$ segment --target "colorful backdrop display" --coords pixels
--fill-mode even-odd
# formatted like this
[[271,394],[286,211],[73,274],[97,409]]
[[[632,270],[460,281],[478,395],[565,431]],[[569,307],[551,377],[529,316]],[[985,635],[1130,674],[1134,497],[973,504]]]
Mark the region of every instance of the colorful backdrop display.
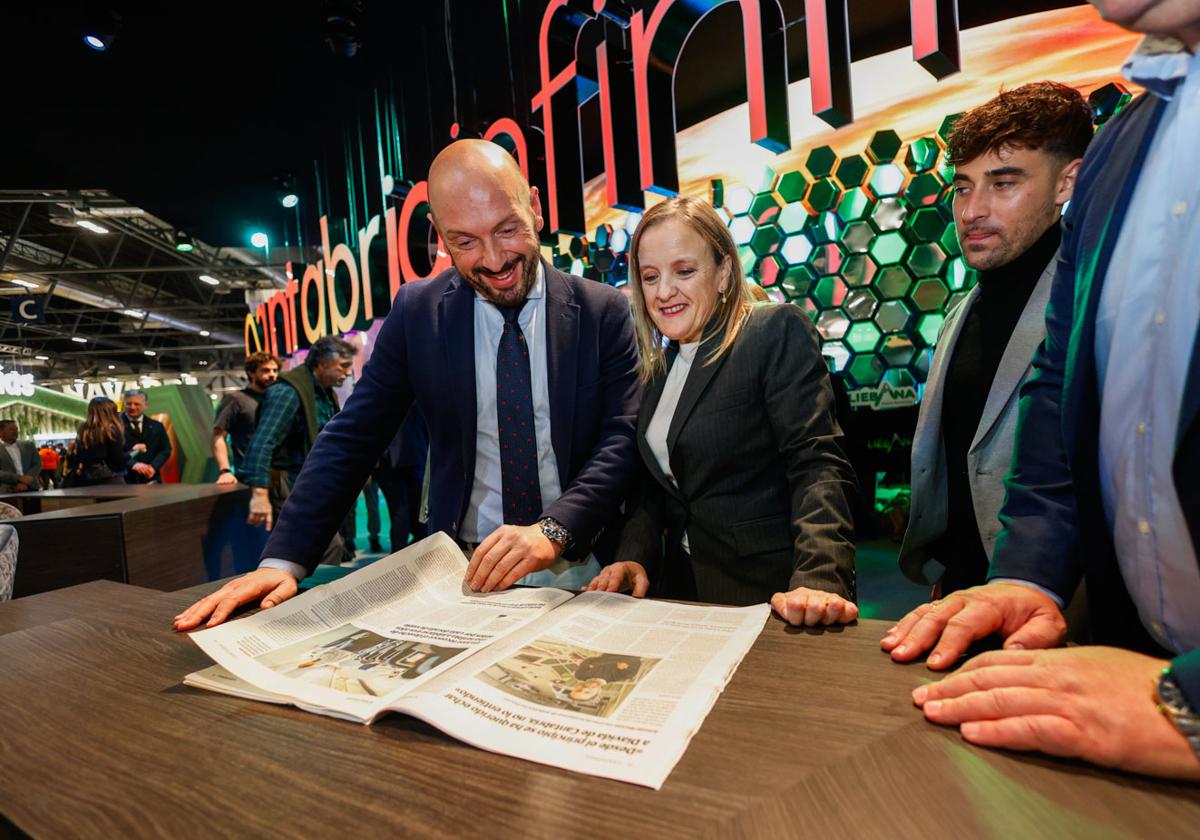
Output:
[[[1054,9],[959,31],[946,24],[953,2],[913,4],[912,45],[850,63],[848,52],[826,52],[844,21],[811,17],[807,32],[811,77],[788,83],[770,0],[740,0],[749,101],[676,133],[673,97],[674,70],[693,27],[722,2],[679,3],[662,0],[623,17],[599,2],[589,11],[563,0],[550,0],[541,12],[538,61],[540,82],[526,125],[504,115],[476,132],[505,146],[547,195],[546,255],[563,269],[615,286],[627,282],[627,248],[643,210],[673,192],[709,197],[730,226],[748,277],[778,301],[800,306],[813,318],[832,369],[844,375],[854,405],[878,410],[918,402],[930,355],[946,313],[976,282],[958,251],[944,154],[954,117],[1006,88],[1045,79],[1071,84],[1090,98],[1101,126],[1135,93],[1120,81],[1119,67],[1136,44],[1136,36],[1101,20],[1090,4]],[[387,171],[399,130],[392,105],[375,101],[376,155],[365,145],[347,158],[348,217],[319,219],[320,243],[306,264],[289,263],[287,287],[246,317],[246,348],[291,355],[325,334],[367,329],[387,312],[398,286],[434,275],[451,264],[429,224],[427,185],[418,179],[397,189]],[[598,96],[604,161],[601,174],[584,182],[579,108]],[[560,47],[599,22],[605,39],[576,37],[574,61]],[[461,134],[455,123],[445,142]]]

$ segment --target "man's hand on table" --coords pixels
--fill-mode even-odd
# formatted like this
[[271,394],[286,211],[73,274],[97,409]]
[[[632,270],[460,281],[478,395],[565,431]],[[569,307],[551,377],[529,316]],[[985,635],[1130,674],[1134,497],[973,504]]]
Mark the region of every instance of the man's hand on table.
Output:
[[266,487],[254,487],[252,490],[247,519],[247,524],[254,526],[263,525],[269,533],[273,527],[273,514],[268,491]]
[[855,621],[859,615],[856,604],[836,594],[804,587],[799,587],[785,593],[775,593],[770,602],[774,611],[790,624],[806,626],[845,624]]
[[237,484],[239,479],[231,472],[222,472],[215,481],[216,484],[220,486]]
[[1032,587],[1014,583],[994,582],[953,593],[942,600],[921,605],[909,613],[883,637],[880,645],[897,662],[909,662],[933,647],[926,664],[932,669],[941,670],[953,666],[973,642],[995,633],[1005,636],[1004,649],[1009,650],[1048,648],[1061,644],[1066,635],[1066,623],[1058,606],[1048,595]]
[[296,595],[298,588],[296,579],[290,572],[271,568],[261,568],[226,583],[222,588],[200,600],[174,618],[174,628],[179,631],[187,631],[195,628],[207,619],[206,627],[212,627],[224,622],[235,609],[260,599],[259,606],[263,609],[268,609]]
[[476,549],[472,555],[465,577],[468,584],[475,591],[490,592],[509,588],[525,575],[546,569],[558,560],[562,552],[562,547],[547,538],[537,523],[529,526],[504,525],[492,532]]
[[596,577],[584,587],[582,591],[599,591],[618,592],[631,590],[631,595],[636,598],[642,598],[648,593],[649,579],[644,567],[639,563],[632,561],[619,561],[604,567]]
[[143,463],[136,463],[131,466],[131,471],[149,479],[155,476],[155,468],[149,464]]
[[931,722],[959,726],[963,737],[974,744],[1077,758],[1106,767],[1168,778],[1200,780],[1200,761],[1180,732],[1156,707],[1155,684],[1167,661],[1124,650],[1104,647],[1083,647],[1044,651],[1009,650],[989,652],[973,658],[954,674],[913,691],[913,700]]

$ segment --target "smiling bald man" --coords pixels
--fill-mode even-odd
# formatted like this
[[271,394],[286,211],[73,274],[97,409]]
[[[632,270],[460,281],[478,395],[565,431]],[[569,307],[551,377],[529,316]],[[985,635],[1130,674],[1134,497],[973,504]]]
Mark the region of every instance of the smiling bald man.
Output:
[[639,397],[637,353],[629,306],[616,288],[559,272],[541,258],[538,231],[544,226],[540,197],[505,150],[488,141],[461,140],[441,151],[429,170],[429,192],[433,220],[455,266],[430,280],[403,285],[377,338],[373,354],[345,407],[321,432],[270,537],[259,569],[235,580],[175,618],[178,630],[221,623],[237,606],[257,601],[266,609],[296,594],[298,581],[314,569],[321,557],[314,547],[327,545],[413,404],[426,416],[430,432],[429,530],[451,534],[470,557],[467,580],[474,590],[492,591],[520,582],[582,587],[598,569],[590,549],[620,507],[636,457],[634,430]]

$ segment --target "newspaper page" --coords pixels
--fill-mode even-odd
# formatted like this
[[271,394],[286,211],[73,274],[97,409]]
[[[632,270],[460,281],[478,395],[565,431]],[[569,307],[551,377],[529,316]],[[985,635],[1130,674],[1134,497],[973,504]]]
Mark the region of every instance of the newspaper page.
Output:
[[271,702],[290,702],[306,710],[368,723],[400,698],[507,633],[514,631],[573,596],[563,590],[527,588],[485,594],[472,592],[463,581],[468,562],[456,543],[440,532],[332,583],[313,589],[269,610],[190,635],[224,671],[206,670],[190,676],[190,684]]
[[764,625],[770,609],[766,604],[742,608],[694,606],[640,600],[612,593],[586,592],[476,655],[393,705],[395,709],[418,717],[461,740],[481,748],[579,772],[660,788]]

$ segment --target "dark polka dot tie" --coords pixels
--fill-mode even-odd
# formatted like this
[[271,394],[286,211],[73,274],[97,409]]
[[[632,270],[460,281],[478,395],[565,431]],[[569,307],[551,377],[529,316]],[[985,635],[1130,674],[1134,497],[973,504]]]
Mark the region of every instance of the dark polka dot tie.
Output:
[[517,320],[521,306],[500,309],[505,321],[497,355],[497,412],[502,474],[503,515],[505,524],[528,525],[538,520],[542,512],[532,394],[529,353],[527,343]]

